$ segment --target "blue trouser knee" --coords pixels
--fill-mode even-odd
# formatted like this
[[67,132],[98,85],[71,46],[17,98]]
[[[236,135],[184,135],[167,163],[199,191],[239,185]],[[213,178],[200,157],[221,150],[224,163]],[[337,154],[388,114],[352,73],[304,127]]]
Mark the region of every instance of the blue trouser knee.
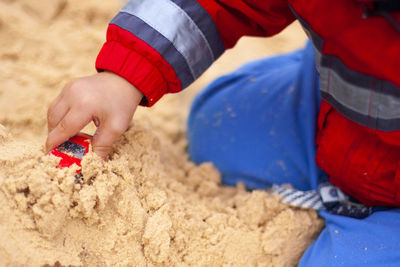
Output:
[[223,184],[234,185],[241,180],[249,189],[269,187],[273,184],[291,183],[297,189],[304,189],[316,188],[321,173],[315,163],[315,134],[317,113],[319,109],[320,97],[316,70],[314,64],[312,47],[289,54],[260,60],[246,65],[231,74],[221,77],[215,81],[195,98],[188,121],[189,155],[196,162],[212,161],[221,172]]
[[[249,188],[266,188],[273,184],[289,183],[301,190],[315,189],[324,176],[315,163],[316,148],[314,144],[316,128],[316,122],[320,101],[318,75],[315,68],[312,48],[309,43],[305,49],[289,54],[256,61],[246,65],[231,74],[219,78],[197,96],[193,104],[188,122],[189,153],[193,161],[198,163],[210,161],[221,171],[223,184],[234,185],[241,180]],[[305,252],[299,264],[301,266],[400,266],[400,209],[378,211],[362,220],[345,217],[322,212],[319,214],[326,220],[326,226],[318,238]]]

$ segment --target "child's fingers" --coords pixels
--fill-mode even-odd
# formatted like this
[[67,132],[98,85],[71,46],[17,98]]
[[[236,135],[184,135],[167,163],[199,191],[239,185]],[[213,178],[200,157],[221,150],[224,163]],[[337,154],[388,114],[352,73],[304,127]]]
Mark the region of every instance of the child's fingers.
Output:
[[65,92],[72,86],[72,82],[68,83],[68,85],[67,83],[61,92],[51,103],[49,107],[47,112],[48,132],[49,133],[53,130],[62,118],[68,113],[69,109],[68,105],[66,104],[65,97]]
[[56,105],[52,105],[49,109],[47,114],[48,132],[49,133],[56,127],[64,116],[68,113],[70,109],[68,105],[64,101],[60,100],[61,101],[58,101]]
[[126,131],[128,123],[114,119],[104,122],[100,122],[100,125],[97,130],[92,140],[93,150],[95,153],[104,159],[106,159],[111,150],[114,141]]
[[77,111],[70,110],[59,122],[54,128],[48,135],[46,142],[46,148],[47,152],[48,152],[55,147],[78,133],[82,128],[88,124],[91,120],[90,114],[85,112]]
[[51,103],[49,106],[48,110],[52,110],[61,100],[63,98],[63,94],[60,93]]

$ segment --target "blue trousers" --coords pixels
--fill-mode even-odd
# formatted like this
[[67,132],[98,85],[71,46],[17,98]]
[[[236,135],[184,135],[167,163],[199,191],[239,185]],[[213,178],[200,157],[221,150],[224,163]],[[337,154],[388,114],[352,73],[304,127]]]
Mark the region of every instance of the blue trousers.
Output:
[[[189,153],[193,161],[198,163],[211,161],[221,171],[223,184],[234,185],[241,180],[249,189],[267,188],[274,184],[291,183],[295,188],[303,190],[315,189],[327,176],[316,166],[315,159],[316,148],[315,144],[316,122],[321,100],[319,89],[319,78],[315,67],[313,50],[310,43],[303,49],[292,53],[251,62],[232,73],[219,78],[201,92],[194,100],[188,122]],[[325,219],[326,226],[315,242],[308,248],[302,257],[298,266],[400,266],[400,209],[391,209],[376,212],[364,219],[356,219],[320,212],[320,216]]]

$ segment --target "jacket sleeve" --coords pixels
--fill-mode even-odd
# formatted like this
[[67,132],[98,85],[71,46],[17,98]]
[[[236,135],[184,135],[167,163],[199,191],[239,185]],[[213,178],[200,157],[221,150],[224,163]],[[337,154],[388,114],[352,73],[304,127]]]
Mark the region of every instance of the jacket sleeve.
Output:
[[141,104],[151,106],[159,100],[164,94],[177,92],[185,88],[201,75],[227,48],[232,48],[239,38],[245,35],[258,36],[270,36],[276,34],[294,20],[286,0],[130,0],[113,19],[110,23],[107,32],[107,40],[103,46],[97,58],[96,67],[98,71],[107,70],[115,73],[125,78],[143,93],[145,97]]

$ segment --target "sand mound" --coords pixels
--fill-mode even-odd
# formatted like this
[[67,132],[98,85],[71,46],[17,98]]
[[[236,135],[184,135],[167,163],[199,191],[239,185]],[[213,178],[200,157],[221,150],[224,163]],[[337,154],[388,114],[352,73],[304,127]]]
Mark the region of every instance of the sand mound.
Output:
[[0,206],[0,261],[2,265],[87,265],[91,266],[118,265],[149,266],[224,266],[294,266],[304,250],[321,230],[322,222],[314,212],[288,208],[265,191],[248,192],[241,186],[234,188],[221,186],[219,174],[211,164],[196,166],[189,160],[185,151],[184,126],[184,112],[180,109],[181,98],[169,98],[151,111],[140,111],[131,127],[117,142],[110,161],[104,162],[90,152],[83,160],[82,179],[75,179],[75,168],[57,170],[58,158],[43,155],[43,141],[46,135],[45,118],[47,105],[67,80],[74,76],[91,73],[95,56],[102,43],[107,22],[118,9],[117,0],[99,4],[96,0],[45,0],[38,2],[26,0],[0,0],[0,61]]
[[1,225],[0,256],[7,263],[20,264],[29,263],[35,265],[60,263],[64,265],[98,265],[131,264],[143,266],[147,264],[176,266],[180,264],[210,266],[227,264],[232,265],[291,266],[295,264],[302,252],[315,236],[321,226],[315,213],[290,209],[264,191],[247,192],[242,188],[221,187],[219,173],[209,164],[196,166],[187,159],[184,150],[184,144],[175,144],[152,133],[151,129],[135,124],[119,141],[109,162],[102,162],[97,156],[90,154],[83,160],[83,180],[75,181],[75,169],[55,169],[58,161],[54,156],[45,156],[38,145],[14,142],[5,139],[0,147],[1,182],[0,186],[2,207],[0,215]]

